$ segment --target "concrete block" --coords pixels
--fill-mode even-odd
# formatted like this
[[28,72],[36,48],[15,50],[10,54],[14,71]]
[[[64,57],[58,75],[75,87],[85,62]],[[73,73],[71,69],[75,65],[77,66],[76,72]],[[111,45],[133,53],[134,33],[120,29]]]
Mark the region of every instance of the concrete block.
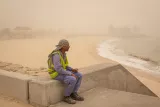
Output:
[[80,69],[80,72],[84,73],[83,74],[83,78],[82,83],[80,88],[80,92],[83,92],[96,87],[97,86],[101,86],[106,87],[107,85],[107,76],[108,70],[109,72],[111,68],[112,69],[118,65],[119,64],[109,64],[103,63],[105,64],[99,64],[92,66],[87,67],[82,69]]
[[[95,86],[108,87],[108,81],[107,83],[108,79],[107,81],[108,75],[108,73],[114,69],[116,69],[119,64],[98,64],[100,65],[92,66],[92,69],[89,69],[92,71],[90,71],[86,68],[85,70],[87,73],[83,75],[83,79],[85,80],[88,80],[88,79],[92,81],[89,82],[91,85],[94,81]],[[81,88],[83,88],[83,84],[85,84],[85,81],[83,81],[82,84]],[[87,79],[86,78],[84,77],[87,77]],[[93,86],[92,88],[94,88]]]
[[29,82],[33,77],[17,73],[13,72],[3,71],[5,70],[0,70],[0,93],[2,93],[8,96],[10,96],[22,101],[26,103],[28,103],[28,97],[29,99],[28,93],[29,89],[28,91],[28,84]]
[[[29,93],[30,99],[29,99],[31,104],[34,105],[43,106],[41,107],[46,107],[52,104],[54,104],[62,100],[65,86],[64,85],[58,81],[54,80],[52,80],[47,77],[48,78],[37,78],[29,82]],[[111,67],[115,65],[111,64],[105,65],[106,64],[102,64],[100,65],[96,65],[88,67],[81,69],[80,68],[80,72],[82,72],[83,76],[82,83],[79,92],[81,92],[81,93],[91,89],[95,87],[99,84],[101,80],[106,80],[107,75],[99,74],[100,75],[96,74],[100,71],[100,72],[104,72],[104,69],[107,67]]]
[[107,80],[108,84],[108,88],[117,90],[126,91],[126,74],[123,70],[119,69],[115,69],[117,70],[113,70],[108,73],[108,77]]
[[[147,87],[146,87],[130,73],[124,67],[119,64],[99,64],[101,65],[96,65],[85,68],[80,69],[80,73],[81,71],[83,75],[82,83],[79,92],[84,92],[94,88],[98,86],[108,88],[124,91],[133,92],[141,94],[152,94]],[[50,105],[52,105],[62,100],[64,91],[64,85],[58,81],[49,79],[49,78],[44,79],[40,78],[37,78],[29,82],[29,99],[31,104],[33,105],[37,105],[42,107],[46,107]],[[143,87],[139,87],[139,85],[141,86],[143,85]],[[134,88],[137,87],[139,88]]]
[[104,87],[116,90],[132,92],[133,93],[135,93],[154,96],[158,97],[157,96],[157,95],[150,90],[150,88],[145,85],[133,75],[126,69],[121,65],[119,64],[117,64],[113,66],[109,66],[105,68],[97,70],[99,71],[97,72],[92,72],[90,77],[91,79],[92,77],[93,81],[96,81],[97,83],[96,87],[97,86]]
[[33,105],[37,105],[42,107],[46,107],[57,102],[61,101],[63,96],[64,89],[64,85],[58,81],[53,80],[47,81],[33,80],[29,82],[29,93],[30,99],[29,99],[31,104]]
[[98,82],[94,81],[92,78],[91,79],[89,75],[91,74],[86,74],[84,75],[83,76],[83,77],[80,89],[79,90],[80,93],[82,93],[91,89],[97,86]]

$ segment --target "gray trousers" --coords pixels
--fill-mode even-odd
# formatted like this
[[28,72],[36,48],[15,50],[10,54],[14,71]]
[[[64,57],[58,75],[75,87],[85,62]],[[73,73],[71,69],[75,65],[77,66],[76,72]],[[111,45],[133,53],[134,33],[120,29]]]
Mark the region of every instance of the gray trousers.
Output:
[[70,71],[77,76],[77,80],[75,77],[66,75],[59,75],[54,79],[60,81],[63,83],[65,83],[66,87],[65,86],[64,96],[69,96],[72,94],[70,93],[77,92],[81,84],[82,78],[82,74],[78,72],[74,72]]

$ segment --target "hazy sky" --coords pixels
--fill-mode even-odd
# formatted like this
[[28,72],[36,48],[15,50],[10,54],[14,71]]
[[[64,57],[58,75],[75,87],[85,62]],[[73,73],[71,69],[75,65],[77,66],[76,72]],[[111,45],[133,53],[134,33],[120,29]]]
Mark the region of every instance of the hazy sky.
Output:
[[102,33],[107,31],[109,23],[116,26],[133,26],[135,25],[141,28],[145,32],[151,34],[160,34],[158,30],[160,30],[160,0],[0,0],[0,28],[6,27],[10,27],[12,28],[16,26],[29,26],[35,28],[49,28],[58,29],[60,28],[65,31],[72,32],[83,32]]

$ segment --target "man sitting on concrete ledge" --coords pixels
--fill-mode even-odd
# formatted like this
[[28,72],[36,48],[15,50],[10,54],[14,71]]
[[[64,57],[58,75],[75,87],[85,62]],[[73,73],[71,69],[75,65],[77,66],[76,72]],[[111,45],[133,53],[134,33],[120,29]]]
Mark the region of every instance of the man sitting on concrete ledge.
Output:
[[48,71],[52,79],[58,80],[66,84],[67,85],[66,89],[65,87],[64,98],[63,102],[64,101],[70,104],[75,104],[77,99],[78,102],[79,101],[83,101],[84,99],[84,98],[78,95],[77,92],[81,84],[82,76],[82,74],[78,72],[78,69],[74,69],[68,66],[68,62],[66,54],[66,51],[68,51],[70,47],[68,41],[64,39],[63,39],[59,41],[58,45],[56,45],[57,48],[49,55],[48,60],[48,67],[49,67]]

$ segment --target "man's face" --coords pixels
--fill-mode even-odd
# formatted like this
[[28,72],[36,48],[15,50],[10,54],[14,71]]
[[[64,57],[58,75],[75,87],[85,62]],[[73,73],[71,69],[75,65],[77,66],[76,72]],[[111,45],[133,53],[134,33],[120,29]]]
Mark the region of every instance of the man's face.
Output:
[[70,47],[71,46],[67,45],[62,48],[66,51],[68,51]]

